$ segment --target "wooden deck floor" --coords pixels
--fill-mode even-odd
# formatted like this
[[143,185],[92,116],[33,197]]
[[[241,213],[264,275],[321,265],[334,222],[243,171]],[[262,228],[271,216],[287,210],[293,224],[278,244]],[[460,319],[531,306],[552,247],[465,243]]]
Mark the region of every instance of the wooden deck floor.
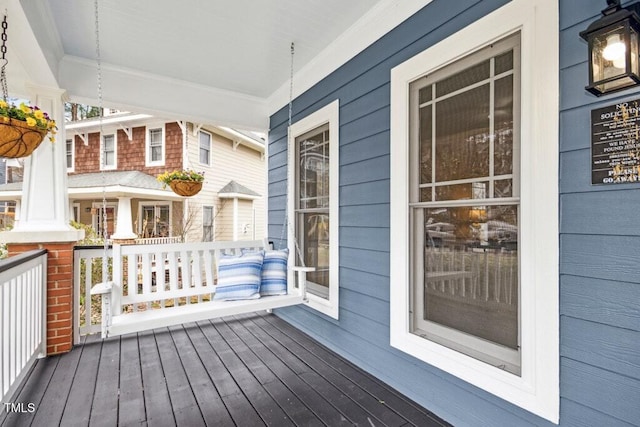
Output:
[[[186,325],[104,340],[91,336],[67,354],[39,360],[13,402],[23,402],[25,412],[8,413],[0,407],[0,426],[113,426],[117,425],[182,426],[322,426],[358,425],[365,426],[443,426],[448,424],[372,376],[364,372],[275,316],[254,314]],[[29,412],[29,402],[36,411]]]

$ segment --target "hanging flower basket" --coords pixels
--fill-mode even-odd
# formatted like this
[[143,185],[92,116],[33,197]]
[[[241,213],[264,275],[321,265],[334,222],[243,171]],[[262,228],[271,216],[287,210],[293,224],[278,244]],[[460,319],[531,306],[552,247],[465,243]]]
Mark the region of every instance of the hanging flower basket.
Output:
[[170,188],[177,194],[181,196],[189,197],[199,193],[202,188],[203,183],[202,182],[183,180],[174,180],[169,183]]
[[0,120],[0,157],[17,158],[28,156],[40,145],[46,135],[47,131],[37,128],[28,126],[25,121],[10,119],[7,123]]
[[195,195],[202,189],[204,178],[204,172],[198,172],[189,169],[185,170],[177,170],[170,172],[166,172],[157,176],[157,180],[163,183],[163,189],[168,185],[175,193],[181,196],[188,197]]
[[27,106],[23,103],[18,107],[8,104],[4,101],[0,100],[0,157],[15,158],[20,158],[30,155],[37,148],[48,133],[51,133],[50,139],[53,143],[56,128],[55,121],[51,120],[47,114],[35,107],[31,107]]

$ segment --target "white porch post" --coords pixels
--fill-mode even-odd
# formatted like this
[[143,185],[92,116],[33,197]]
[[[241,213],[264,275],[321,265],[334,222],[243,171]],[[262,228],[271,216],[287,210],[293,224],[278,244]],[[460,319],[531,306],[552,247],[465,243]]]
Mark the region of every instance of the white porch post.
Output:
[[131,197],[119,196],[118,199],[118,203],[116,225],[115,231],[111,238],[115,240],[129,240],[134,239],[138,236],[133,232],[132,220]]
[[22,242],[37,241],[76,241],[82,239],[84,233],[71,227],[69,223],[69,208],[64,140],[65,141],[63,96],[64,90],[31,85],[27,87],[31,93],[32,103],[48,113],[56,122],[59,128],[56,142],[52,143],[46,138],[31,156],[24,158],[24,178],[20,208],[19,218],[13,230],[0,235],[0,241]]

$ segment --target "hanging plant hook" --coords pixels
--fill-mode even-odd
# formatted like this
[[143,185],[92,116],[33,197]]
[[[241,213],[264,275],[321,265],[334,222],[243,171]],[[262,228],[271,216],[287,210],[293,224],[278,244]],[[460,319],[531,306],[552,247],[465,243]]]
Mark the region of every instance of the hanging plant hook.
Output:
[[6,59],[7,45],[6,47],[7,37],[7,30],[8,26],[7,17],[7,13],[5,9],[5,14],[3,20],[1,24],[2,28],[2,32],[1,37],[2,43],[0,47],[2,65],[0,69],[0,84],[2,88],[3,98],[6,103],[8,96],[8,92],[6,74],[6,67],[9,61]]

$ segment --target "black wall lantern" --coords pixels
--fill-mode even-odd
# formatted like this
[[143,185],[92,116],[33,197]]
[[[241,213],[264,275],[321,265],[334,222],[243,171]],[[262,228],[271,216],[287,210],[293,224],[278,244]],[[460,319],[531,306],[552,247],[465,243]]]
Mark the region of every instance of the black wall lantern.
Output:
[[597,96],[616,91],[640,84],[639,49],[640,17],[638,13],[638,3],[626,8],[622,8],[619,0],[607,0],[608,7],[602,11],[602,17],[590,24],[586,30],[581,32],[580,36],[588,42],[589,52],[589,85],[584,88]]

